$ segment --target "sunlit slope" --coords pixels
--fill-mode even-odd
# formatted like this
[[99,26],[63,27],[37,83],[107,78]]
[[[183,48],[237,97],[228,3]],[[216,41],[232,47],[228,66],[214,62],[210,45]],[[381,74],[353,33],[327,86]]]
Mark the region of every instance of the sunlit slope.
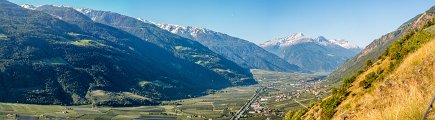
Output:
[[[378,83],[374,83],[373,88],[372,88],[366,90],[357,84],[364,80],[362,76],[354,83],[354,87],[351,88],[350,96],[338,106],[338,111],[334,114],[334,119],[340,119],[343,117],[347,117],[353,119],[392,120],[398,118],[404,120],[415,119],[420,120],[429,104],[430,101],[435,92],[435,41],[433,40],[407,57],[397,69],[393,72],[383,81]],[[388,64],[388,60],[378,65],[369,71],[374,71],[380,67],[384,67]],[[434,113],[433,111],[429,119],[435,119]]]
[[[334,88],[331,95],[318,103],[311,105],[308,110],[290,111],[285,118],[289,119],[317,119],[321,120],[332,119],[378,119],[382,120],[389,119],[401,119],[405,120],[412,119],[421,119],[426,109],[429,105],[429,101],[435,93],[435,33],[435,27],[431,21],[422,26],[422,30],[416,30],[408,34],[396,41],[374,62],[366,61],[365,66],[351,77],[344,79],[342,85],[338,88]],[[434,111],[427,118],[435,119]]]
[[350,59],[342,65],[335,71],[329,75],[327,79],[331,81],[332,82],[338,82],[342,80],[347,77],[348,77],[357,72],[364,67],[364,62],[368,60],[372,60],[373,61],[384,53],[385,50],[395,41],[396,41],[405,35],[415,30],[421,29],[425,23],[431,20],[432,20],[433,16],[435,16],[435,7],[433,7],[423,13],[416,16],[403,24],[396,30],[384,35],[378,39],[376,39],[371,43],[364,48],[361,53],[360,53],[351,59]]

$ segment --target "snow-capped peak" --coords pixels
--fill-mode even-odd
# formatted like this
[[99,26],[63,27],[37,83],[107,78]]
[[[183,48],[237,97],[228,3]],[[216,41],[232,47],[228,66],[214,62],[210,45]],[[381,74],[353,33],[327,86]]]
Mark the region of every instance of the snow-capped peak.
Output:
[[264,43],[263,43],[259,45],[263,47],[272,46],[281,46],[279,47],[292,45],[298,43],[299,43],[305,40],[309,40],[310,38],[305,36],[302,32],[297,32],[299,33],[295,33],[282,38],[278,38],[273,40],[268,41]]
[[157,25],[157,23],[150,21],[146,19],[140,18],[136,18],[137,20],[147,23]]
[[86,8],[74,8],[75,10],[80,12],[83,13],[87,14],[93,11],[92,9]]
[[322,36],[320,36],[316,38],[311,38],[307,36],[306,36],[301,32],[297,32],[299,33],[292,34],[286,37],[274,39],[261,44],[259,45],[262,47],[271,47],[269,46],[283,47],[290,46],[295,44],[307,42],[312,42],[321,45],[326,46],[333,45],[337,45],[347,49],[359,48],[358,46],[351,44],[347,41],[343,39],[328,39]]
[[287,36],[288,37],[280,38],[282,40],[292,40],[304,37],[306,36],[301,32],[297,32],[299,33],[295,33]]
[[298,38],[306,36],[301,32],[299,32],[288,36],[289,39],[289,37],[294,38]]
[[20,7],[24,8],[32,10],[35,10],[37,8],[35,6],[27,4],[20,5],[22,6]]
[[330,41],[342,47],[349,49],[359,49],[360,47],[356,45],[352,44],[347,41],[343,39],[334,39],[330,40]]
[[206,29],[201,27],[185,26],[173,24],[163,24],[147,21],[149,20],[139,19],[140,20],[144,22],[152,23],[153,24],[159,27],[164,30],[168,31],[172,33],[180,35],[184,37],[191,38],[195,38],[199,36],[197,35],[204,34],[212,34],[221,35],[221,33],[215,32],[211,30]]
[[193,37],[198,37],[199,34],[206,34],[211,32],[213,32],[204,28],[199,27],[185,26],[170,24],[155,24],[159,27],[163,29],[171,32],[177,34],[189,34]]

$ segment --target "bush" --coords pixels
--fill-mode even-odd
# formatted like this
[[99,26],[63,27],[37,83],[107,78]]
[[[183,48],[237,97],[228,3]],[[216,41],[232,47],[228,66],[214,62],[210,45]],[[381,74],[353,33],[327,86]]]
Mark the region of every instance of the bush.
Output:
[[302,109],[301,109],[294,111],[290,111],[286,113],[284,120],[301,120],[303,115],[307,112],[308,112],[308,109],[304,108]]
[[370,87],[371,87],[372,83],[377,79],[378,75],[376,72],[372,72],[366,75],[364,80],[360,82],[360,86],[361,86],[366,89]]
[[427,28],[435,24],[434,20],[435,22],[435,18],[433,18],[432,21],[428,21],[425,25],[424,24],[422,28],[425,29],[423,28]]
[[332,96],[328,98],[321,102],[320,106],[322,109],[321,118],[324,119],[328,119],[332,117],[335,113],[336,112],[335,108],[342,102],[343,98],[343,96],[333,95]]
[[332,91],[332,96],[328,98],[321,102],[320,106],[322,109],[323,110],[321,114],[322,119],[328,119],[332,117],[336,111],[335,108],[344,100],[348,93],[345,88],[341,87],[343,88],[334,88]]
[[351,87],[351,84],[356,80],[356,76],[354,74],[354,76],[347,78],[343,79],[343,82],[342,87],[347,89],[347,88]]
[[411,32],[405,35],[400,39],[396,41],[389,47],[387,49],[385,56],[387,56],[391,58],[393,60],[397,60],[401,61],[404,58],[410,53],[413,52],[419,48],[425,43],[431,40],[434,36],[429,33],[425,31],[422,30],[424,29],[434,24],[432,22],[428,22],[423,29],[419,31],[415,32]]
[[373,62],[369,59],[367,60],[366,60],[365,64],[365,68],[366,70],[370,68],[371,65],[373,65]]

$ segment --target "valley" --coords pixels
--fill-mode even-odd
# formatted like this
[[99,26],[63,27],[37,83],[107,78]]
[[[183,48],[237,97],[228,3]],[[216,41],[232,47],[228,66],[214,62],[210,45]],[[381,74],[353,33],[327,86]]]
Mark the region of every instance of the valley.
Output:
[[[395,1],[395,4],[362,1],[354,2],[327,2],[321,1],[305,3],[301,1],[250,2],[233,0],[229,1],[199,1],[184,0],[171,3],[139,0],[134,2],[93,0],[92,2],[65,2],[21,0],[0,0],[0,64],[0,120],[40,120],[44,119],[101,120],[282,120],[435,120],[435,81],[435,6],[430,7],[434,3]],[[379,8],[373,7],[379,4]]]
[[263,119],[267,118],[278,119],[282,119],[287,110],[295,110],[309,105],[311,101],[316,101],[326,95],[329,86],[319,80],[326,76],[319,74],[289,73],[281,72],[275,72],[259,70],[251,70],[255,78],[259,83],[255,85],[232,87],[221,90],[213,91],[209,91],[209,95],[194,98],[170,101],[165,101],[159,106],[118,107],[112,107],[98,106],[94,108],[90,105],[71,106],[51,105],[34,105],[28,104],[0,103],[0,119],[15,118],[31,118],[80,119],[171,119],[196,119],[200,120],[209,118],[226,120],[231,119],[240,108],[254,95],[254,91],[259,88],[264,87],[264,90],[249,108],[245,114],[241,115],[241,119]]

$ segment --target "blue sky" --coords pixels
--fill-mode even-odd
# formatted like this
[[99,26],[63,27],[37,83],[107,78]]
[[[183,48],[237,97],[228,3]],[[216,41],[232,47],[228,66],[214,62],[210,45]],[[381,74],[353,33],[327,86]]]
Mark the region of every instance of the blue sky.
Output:
[[428,9],[435,4],[435,0],[9,0],[17,4],[45,5],[46,4],[63,5],[84,8],[90,8],[100,10],[112,11],[137,18],[143,18],[160,23],[167,23],[200,27],[204,27],[216,31],[221,32],[257,43],[261,43],[274,38],[283,37],[296,32],[303,32],[305,35],[315,37],[322,35],[328,38],[340,38],[345,39],[360,46],[365,46],[375,39],[386,33],[393,31],[403,23]]

